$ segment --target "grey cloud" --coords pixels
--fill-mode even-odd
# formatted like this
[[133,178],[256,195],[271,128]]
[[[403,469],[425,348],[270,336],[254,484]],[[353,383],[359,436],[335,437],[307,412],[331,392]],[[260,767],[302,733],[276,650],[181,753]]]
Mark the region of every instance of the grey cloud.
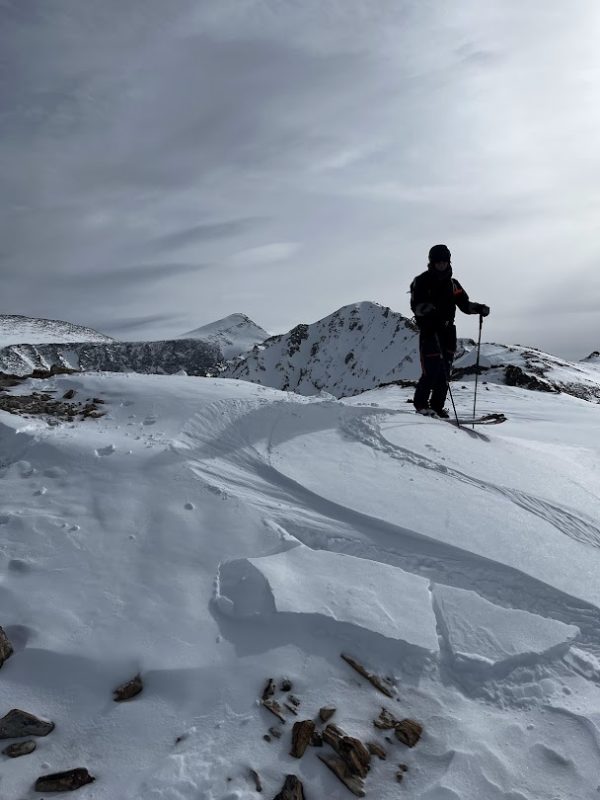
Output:
[[84,286],[86,291],[107,287],[116,290],[121,290],[126,287],[139,289],[146,288],[153,282],[168,278],[172,279],[182,275],[198,273],[210,267],[204,264],[170,263],[151,264],[130,266],[101,271],[92,274],[66,275],[62,277],[62,282],[70,284],[76,283]]
[[258,217],[251,217],[214,223],[201,224],[174,232],[162,235],[148,242],[145,249],[153,252],[169,251],[207,240],[226,238],[238,235],[254,228],[263,220]]

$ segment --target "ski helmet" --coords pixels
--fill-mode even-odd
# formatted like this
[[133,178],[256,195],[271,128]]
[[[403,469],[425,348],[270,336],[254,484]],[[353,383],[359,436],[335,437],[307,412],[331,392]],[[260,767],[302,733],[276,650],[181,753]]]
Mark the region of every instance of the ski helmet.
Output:
[[429,254],[429,263],[432,264],[439,262],[446,262],[450,263],[451,259],[451,254],[449,248],[444,244],[438,244],[431,247]]

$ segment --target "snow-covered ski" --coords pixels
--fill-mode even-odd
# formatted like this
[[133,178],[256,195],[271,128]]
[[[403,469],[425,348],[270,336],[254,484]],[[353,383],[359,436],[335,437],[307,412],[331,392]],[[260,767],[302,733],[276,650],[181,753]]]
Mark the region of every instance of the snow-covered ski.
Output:
[[506,421],[507,417],[502,413],[492,413],[472,418],[458,418],[458,423],[456,418],[448,418],[446,421],[458,426],[479,424],[480,425],[499,424]]

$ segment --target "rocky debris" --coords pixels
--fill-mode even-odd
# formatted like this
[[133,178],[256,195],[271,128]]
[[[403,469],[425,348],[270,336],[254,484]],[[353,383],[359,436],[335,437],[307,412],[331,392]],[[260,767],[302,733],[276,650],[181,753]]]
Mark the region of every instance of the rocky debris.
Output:
[[254,782],[255,788],[258,793],[262,793],[263,789],[262,783],[259,775],[257,771],[250,767],[249,771],[249,775],[253,782]]
[[561,391],[546,379],[541,377],[537,377],[524,371],[522,368],[515,365],[510,365],[505,367],[504,374],[505,381],[508,386],[522,387],[531,390],[555,393],[559,393]]
[[262,694],[261,698],[263,701],[271,697],[275,694],[276,690],[276,685],[273,679],[269,678],[265,687]]
[[316,730],[315,730],[311,738],[311,742],[310,743],[312,747],[323,747],[323,740],[322,733]]
[[419,723],[410,719],[404,719],[395,726],[395,735],[397,739],[406,745],[411,748],[415,746],[421,738],[423,731],[423,726]]
[[270,727],[268,732],[272,737],[277,738],[281,738],[282,734],[282,730],[274,726],[271,727]]
[[360,740],[348,735],[336,725],[330,723],[325,729],[323,733],[323,741],[331,746],[347,765],[352,773],[363,778],[366,776],[370,768],[371,756],[367,748]]
[[387,755],[385,749],[377,742],[370,741],[365,744],[371,755],[375,755],[381,760],[386,760]]
[[305,800],[305,797],[302,782],[294,775],[287,775],[284,782],[282,789],[272,800]]
[[6,747],[1,752],[11,758],[17,758],[32,753],[36,748],[36,743],[32,740],[26,740],[26,741],[15,743]]
[[280,684],[280,688],[282,692],[291,692],[293,688],[292,682],[288,679],[283,679]]
[[42,720],[27,712],[17,709],[13,709],[0,719],[0,739],[22,738],[30,736],[45,736],[52,732],[55,726],[53,722]]
[[389,730],[393,729],[397,739],[409,747],[413,747],[417,744],[421,737],[423,732],[423,726],[419,723],[410,719],[397,720],[387,709],[382,708],[379,717],[373,721],[374,726],[382,730]]
[[356,797],[365,797],[364,783],[361,778],[353,774],[345,762],[340,758],[332,754],[324,754],[317,756],[339,779]]
[[399,764],[399,768],[395,775],[396,779],[398,782],[402,782],[404,778],[405,773],[408,771],[408,767],[404,764]]
[[365,669],[360,663],[348,655],[342,653],[341,658],[366,679],[381,692],[392,699],[395,693],[393,688],[389,682]]
[[113,698],[115,702],[121,702],[129,700],[141,693],[144,687],[141,675],[138,673],[134,678],[118,687],[113,692]]
[[332,707],[322,707],[319,711],[319,719],[324,723],[328,722],[332,718],[336,711],[336,708]]
[[35,784],[35,790],[39,792],[56,792],[73,791],[95,781],[95,777],[91,776],[86,768],[76,768],[71,770],[39,777]]
[[290,754],[296,758],[301,758],[304,754],[308,746],[311,742],[315,732],[316,726],[313,720],[303,720],[294,724],[292,730],[292,744]]
[[68,390],[63,394],[63,399],[67,400],[75,398],[76,390],[72,388]]
[[4,392],[0,392],[0,409],[21,416],[38,416],[45,417],[50,424],[56,424],[59,420],[73,422],[78,418],[82,420],[90,418],[95,419],[103,416],[105,412],[100,411],[95,403],[87,403],[83,408],[80,404],[54,399],[50,393],[35,391],[27,395],[14,395]]
[[261,701],[262,705],[266,708],[279,719],[282,723],[286,723],[286,719],[283,714],[283,710],[279,703],[275,700],[271,698],[267,699],[264,699]]
[[7,659],[11,656],[13,652],[13,648],[5,632],[0,625],[0,668]]

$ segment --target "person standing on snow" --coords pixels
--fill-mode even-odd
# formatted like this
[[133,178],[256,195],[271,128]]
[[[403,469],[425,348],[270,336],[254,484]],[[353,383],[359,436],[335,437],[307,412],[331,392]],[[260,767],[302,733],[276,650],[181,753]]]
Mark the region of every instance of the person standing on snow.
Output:
[[448,418],[448,411],[444,408],[448,387],[448,383],[457,344],[456,328],[454,324],[456,306],[465,314],[479,314],[485,317],[491,312],[487,305],[471,302],[467,294],[457,279],[452,277],[451,254],[446,244],[437,244],[429,250],[428,270],[415,277],[411,284],[411,306],[420,332],[419,344],[422,373],[416,388],[413,402],[417,413]]

